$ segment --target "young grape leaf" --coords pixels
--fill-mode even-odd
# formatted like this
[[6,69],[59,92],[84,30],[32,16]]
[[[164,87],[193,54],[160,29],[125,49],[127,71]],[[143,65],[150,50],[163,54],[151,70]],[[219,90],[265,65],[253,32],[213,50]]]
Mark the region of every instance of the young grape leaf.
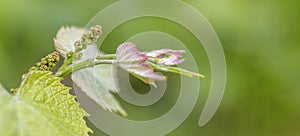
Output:
[[[127,115],[126,111],[123,109],[117,100],[111,93],[118,93],[119,88],[118,90],[116,79],[117,79],[113,73],[113,66],[109,64],[101,64],[103,65],[98,65],[91,68],[83,69],[72,74],[72,79],[81,90],[86,93],[88,97],[89,97],[93,100],[104,109],[109,111],[112,112],[118,112],[125,116]],[[100,55],[100,53],[95,45],[89,45],[86,50],[83,50],[83,55],[82,60],[79,61],[83,61],[87,59],[94,58]],[[74,61],[74,63],[78,63],[79,62],[78,61]]]
[[147,56],[144,54],[138,51],[136,47],[133,43],[127,42],[129,43],[124,43],[120,45],[117,49],[116,54],[117,55],[116,62],[117,65],[131,74],[137,78],[148,84],[150,84],[156,86],[154,82],[157,81],[165,80],[166,78],[163,76],[155,73],[153,68],[149,65],[147,63]]
[[13,95],[7,92],[1,84],[0,87],[0,121],[1,119],[0,128],[1,135],[6,136],[37,136],[41,135],[50,136],[54,135],[61,136],[77,136],[88,135],[88,133],[93,131],[87,127],[83,118],[87,113],[83,109],[79,107],[79,103],[75,101],[75,96],[69,95],[69,88],[60,83],[61,78],[55,77],[51,75],[51,72],[41,71],[30,71],[26,76],[20,87],[15,95]]
[[71,51],[75,52],[75,47],[74,45],[75,41],[76,41],[80,39],[82,34],[84,33],[84,29],[83,28],[71,27],[62,27],[58,32],[56,36],[56,38],[54,38],[55,47],[58,52],[64,57],[66,57],[66,54]]
[[93,100],[104,109],[109,111],[112,112],[118,112],[122,114],[124,116],[128,115],[127,114],[123,108],[120,105],[116,98],[112,95],[110,91],[117,93],[116,85],[115,85],[113,80],[112,65],[108,65],[104,64],[103,65],[99,65],[92,68],[84,69],[76,72],[72,74],[72,79],[81,89],[84,92]]

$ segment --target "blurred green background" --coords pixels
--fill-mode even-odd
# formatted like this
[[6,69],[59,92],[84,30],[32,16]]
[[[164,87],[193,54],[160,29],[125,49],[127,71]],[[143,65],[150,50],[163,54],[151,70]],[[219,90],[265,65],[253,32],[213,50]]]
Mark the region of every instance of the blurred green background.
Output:
[[[200,93],[198,102],[194,110],[189,117],[180,127],[170,134],[170,136],[193,135],[222,136],[295,136],[300,135],[300,89],[300,69],[299,59],[300,55],[300,2],[296,0],[288,0],[284,1],[274,0],[247,1],[243,0],[183,0],[199,10],[209,21],[219,36],[225,52],[228,69],[228,75],[226,91],[221,105],[215,116],[205,127],[199,128],[197,123],[208,92]],[[7,88],[16,88],[20,84],[22,75],[41,58],[54,50],[53,39],[60,26],[72,25],[84,27],[92,17],[102,9],[116,1],[98,0],[83,1],[79,0],[53,0],[49,1],[31,0],[0,0],[0,82]],[[128,22],[119,27],[105,40],[103,48],[108,52],[113,52],[117,44],[125,40],[131,35],[144,29],[143,24],[148,23],[174,35],[180,36],[177,31],[171,31],[176,28],[180,30],[182,36],[185,30],[168,21],[154,18],[148,18]],[[166,112],[175,101],[178,93],[174,92],[168,92],[172,97],[161,100],[166,102],[166,106],[154,105],[152,108],[159,108],[154,110],[150,107],[142,108],[131,106],[120,100],[125,109],[134,115],[128,117],[134,119],[143,119],[152,118]],[[207,89],[210,84],[209,79],[209,64],[202,48],[201,52],[192,54],[204,59],[203,63],[199,64],[199,71],[208,75],[208,79],[203,81],[201,88]],[[187,44],[199,44],[187,34],[180,38]],[[106,135],[96,129],[94,135]],[[178,82],[175,77],[173,82]]]

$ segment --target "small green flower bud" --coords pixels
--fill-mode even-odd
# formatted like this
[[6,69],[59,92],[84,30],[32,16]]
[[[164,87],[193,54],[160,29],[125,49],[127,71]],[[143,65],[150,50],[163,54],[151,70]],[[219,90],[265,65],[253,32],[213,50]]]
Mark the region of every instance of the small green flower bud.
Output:
[[76,55],[75,53],[75,58],[78,59],[80,59],[81,58],[83,54],[81,53],[77,53]]
[[28,70],[33,71],[38,69],[36,67],[32,67]]
[[90,37],[94,36],[92,31],[88,31],[87,34],[88,37]]
[[81,45],[81,42],[78,40],[74,43],[75,47],[77,47]]
[[37,67],[40,67],[41,65],[40,61],[39,63],[36,63]]
[[56,57],[55,60],[57,62],[59,62],[59,57]]
[[66,54],[67,58],[71,58],[72,57],[74,53],[71,51]]
[[47,65],[42,65],[42,67],[41,65],[42,69],[47,70],[48,69]]
[[50,58],[49,60],[48,58],[48,62],[54,62],[54,59]]
[[47,65],[47,61],[45,60],[44,59],[41,63],[45,65],[46,63]]
[[18,89],[11,89],[10,92],[12,94],[16,94],[18,91]]

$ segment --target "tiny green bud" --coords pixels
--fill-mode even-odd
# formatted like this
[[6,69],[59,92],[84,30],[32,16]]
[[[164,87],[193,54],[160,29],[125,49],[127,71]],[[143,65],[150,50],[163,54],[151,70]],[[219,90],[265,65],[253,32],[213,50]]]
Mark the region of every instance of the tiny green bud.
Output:
[[81,43],[78,39],[77,42],[76,40],[74,44],[75,46],[76,47],[80,46]]
[[48,58],[48,62],[54,62],[54,59],[50,58],[49,60]]
[[41,63],[39,62],[35,64],[38,66],[36,67],[40,67],[41,65]]
[[92,31],[88,31],[87,34],[88,37],[90,37],[94,36]]
[[45,64],[47,64],[47,62],[48,61],[44,60],[40,63]]
[[67,58],[71,58],[72,57],[74,53],[71,51],[66,54]]
[[32,67],[28,70],[33,71],[38,69],[36,67]]
[[75,53],[75,58],[78,59],[80,59],[81,58],[83,54],[81,53],[77,53],[76,55]]
[[15,95],[18,91],[18,89],[11,89],[10,92],[11,93]]
[[47,65],[42,65],[42,69],[47,70],[48,69]]
[[59,61],[59,57],[56,57],[55,60],[57,63]]

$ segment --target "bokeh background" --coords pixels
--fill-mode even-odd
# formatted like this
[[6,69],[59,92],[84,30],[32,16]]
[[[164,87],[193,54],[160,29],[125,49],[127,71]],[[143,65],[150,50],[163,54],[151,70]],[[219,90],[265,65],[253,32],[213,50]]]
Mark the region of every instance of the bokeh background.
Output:
[[[208,76],[207,80],[201,80],[201,87],[202,91],[199,95],[199,100],[195,108],[187,120],[177,129],[168,135],[172,136],[193,135],[218,136],[295,136],[300,135],[300,77],[300,65],[299,61],[300,55],[300,2],[296,0],[288,0],[284,1],[274,0],[247,1],[243,0],[183,0],[199,10],[209,21],[219,36],[224,48],[227,61],[228,73],[227,85],[224,97],[219,109],[214,117],[206,126],[201,128],[197,125],[200,114],[207,96],[207,90],[210,85],[209,79],[209,63],[203,49],[192,49],[199,43],[183,28],[169,21],[156,18],[146,18],[129,21],[117,28],[104,42],[103,50],[110,53],[114,52],[115,48],[131,34],[134,34],[142,30],[150,30],[154,28],[171,34],[180,39],[191,48],[193,54],[200,60],[198,64],[200,71]],[[84,27],[92,17],[102,9],[116,1],[98,0],[83,1],[79,0],[53,0],[49,1],[31,0],[0,0],[0,81],[7,89],[16,88],[20,84],[22,75],[41,58],[54,50],[53,38],[60,27],[73,25]],[[119,99],[121,103],[130,114],[129,119],[145,120],[164,114],[174,103],[178,95],[175,83],[159,103],[149,107],[135,107]],[[141,86],[146,86],[132,78],[138,92],[145,93]],[[173,77],[169,84],[178,82],[176,75],[168,74]],[[94,135],[106,135],[99,130],[95,129]]]

